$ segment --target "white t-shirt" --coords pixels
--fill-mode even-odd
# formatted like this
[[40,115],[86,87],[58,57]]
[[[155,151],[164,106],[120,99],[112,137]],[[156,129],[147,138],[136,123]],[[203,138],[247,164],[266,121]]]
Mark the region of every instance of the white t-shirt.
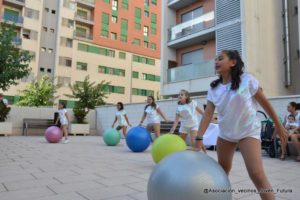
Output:
[[192,127],[198,125],[198,119],[196,111],[197,103],[194,101],[192,101],[188,104],[178,105],[176,112],[176,114],[178,114],[180,118],[181,124],[181,126],[186,127]]
[[117,118],[119,126],[128,126],[127,121],[126,123],[125,115],[127,114],[125,110],[120,110],[122,111],[117,111],[115,114],[115,115]]
[[261,129],[261,124],[259,119],[257,116],[257,103],[253,96],[254,96],[260,87],[258,81],[251,75],[245,72],[241,77],[241,82],[239,88],[236,90],[230,90],[231,83],[224,85],[225,84],[220,84],[212,90],[212,88],[208,91],[208,95],[207,99],[215,105],[218,113],[218,117],[220,129],[220,136],[223,135],[229,139],[235,140],[239,140],[246,137],[253,136],[259,136]]
[[159,105],[156,104],[156,108],[151,107],[153,106],[148,106],[146,110],[144,111],[148,114],[146,116],[147,124],[154,123],[160,123],[160,117],[158,113],[157,112],[158,107],[159,109]]
[[65,115],[67,112],[67,110],[65,109],[60,109],[58,110],[59,116],[59,117],[61,125],[67,125],[68,123],[68,121]]

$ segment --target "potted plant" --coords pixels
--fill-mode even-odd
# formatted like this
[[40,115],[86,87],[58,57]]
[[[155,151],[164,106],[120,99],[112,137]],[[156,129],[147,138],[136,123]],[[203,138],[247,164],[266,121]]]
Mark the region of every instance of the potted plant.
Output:
[[88,75],[83,82],[77,82],[74,84],[69,86],[73,95],[65,95],[68,97],[77,100],[73,109],[74,119],[69,127],[69,132],[74,135],[79,134],[89,134],[90,128],[88,121],[86,118],[90,110],[95,108],[96,106],[105,104],[104,98],[108,98],[107,97],[108,82],[103,81],[97,85],[95,82],[90,82]]
[[6,120],[9,113],[11,109],[11,108],[6,105],[3,101],[0,101],[0,134],[3,135],[7,135],[12,133],[12,123],[10,122],[5,122],[5,120]]

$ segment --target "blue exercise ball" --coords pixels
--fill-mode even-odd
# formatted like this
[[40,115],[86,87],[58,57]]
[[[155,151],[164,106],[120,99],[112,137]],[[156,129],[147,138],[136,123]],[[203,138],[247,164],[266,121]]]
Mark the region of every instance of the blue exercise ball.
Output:
[[149,146],[151,142],[151,137],[149,132],[146,128],[139,126],[137,127],[135,127],[129,130],[126,136],[126,143],[130,150],[131,150],[134,152],[142,152],[146,150]]
[[148,188],[147,190],[148,200],[220,200],[232,200],[231,186],[228,177],[220,165],[215,160],[203,153],[186,151],[180,151],[172,154],[160,161],[153,170],[148,181]]

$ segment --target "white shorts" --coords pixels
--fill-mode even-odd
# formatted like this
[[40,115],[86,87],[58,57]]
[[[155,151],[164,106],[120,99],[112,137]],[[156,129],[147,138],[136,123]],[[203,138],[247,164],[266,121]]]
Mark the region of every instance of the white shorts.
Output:
[[198,131],[199,127],[199,125],[197,124],[194,126],[190,127],[180,126],[179,132],[183,134],[187,134],[190,133],[191,135],[191,131]]
[[68,125],[68,123],[67,119],[63,120],[65,119],[61,120],[60,121],[61,125]]
[[236,143],[245,138],[249,137],[254,138],[260,140],[261,140],[261,136],[260,133],[254,133],[254,134],[252,133],[240,136],[230,137],[229,137],[225,134],[223,134],[220,130],[219,137],[227,141],[231,142]]

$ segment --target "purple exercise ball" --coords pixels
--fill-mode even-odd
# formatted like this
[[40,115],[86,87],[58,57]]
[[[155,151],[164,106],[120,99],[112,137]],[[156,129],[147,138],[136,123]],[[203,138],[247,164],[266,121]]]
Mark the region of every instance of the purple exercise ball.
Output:
[[61,129],[55,126],[50,126],[52,127],[47,128],[45,132],[45,136],[46,140],[50,143],[58,143],[62,138],[62,134]]

